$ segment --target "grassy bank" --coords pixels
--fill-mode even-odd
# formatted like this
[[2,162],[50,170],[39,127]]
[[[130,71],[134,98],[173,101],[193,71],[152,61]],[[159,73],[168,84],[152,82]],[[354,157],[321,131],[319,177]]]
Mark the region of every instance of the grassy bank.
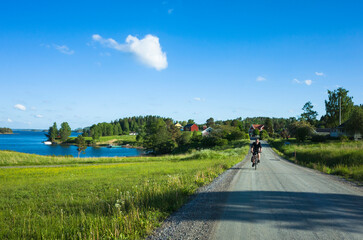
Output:
[[[314,143],[309,142],[305,143],[298,143],[293,139],[288,141],[291,144],[285,144],[286,140],[271,140],[269,143],[275,150],[286,158],[299,164],[325,172],[325,173],[338,175],[360,181],[363,181],[363,141],[336,142]],[[296,151],[296,157],[294,156]]]
[[[134,135],[114,135],[112,136],[103,136],[96,140],[93,140],[92,137],[84,137],[88,145],[101,145],[114,144],[123,145],[130,144],[132,145],[136,143],[136,136]],[[63,143],[71,144],[75,144],[75,141],[76,137],[70,137]]]
[[52,167],[0,169],[0,239],[40,239],[102,239],[143,238],[162,222],[169,214],[179,208],[198,187],[208,183],[221,173],[243,159],[248,150],[248,145],[244,147],[220,151],[206,150],[195,152],[191,154],[174,156],[129,158],[129,163],[106,165],[77,165],[53,168]]

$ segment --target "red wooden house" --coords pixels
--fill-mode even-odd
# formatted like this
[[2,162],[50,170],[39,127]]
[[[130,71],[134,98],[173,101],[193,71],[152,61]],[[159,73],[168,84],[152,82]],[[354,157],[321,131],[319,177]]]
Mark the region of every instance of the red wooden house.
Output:
[[197,125],[195,124],[189,124],[185,126],[184,127],[184,131],[193,131],[191,132],[195,131],[199,131],[199,129]]
[[255,129],[259,129],[257,130],[262,131],[264,129],[264,125],[262,124],[252,124],[249,130],[249,135],[252,136]]

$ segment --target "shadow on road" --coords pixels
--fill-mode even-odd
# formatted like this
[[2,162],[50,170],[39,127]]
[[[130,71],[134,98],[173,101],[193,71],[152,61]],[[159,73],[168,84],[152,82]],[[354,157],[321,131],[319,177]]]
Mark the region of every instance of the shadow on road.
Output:
[[[298,192],[260,191],[239,191],[237,192],[222,192],[202,193],[204,198],[224,199],[227,198],[228,202],[224,204],[215,204],[211,209],[216,209],[223,210],[223,214],[212,220],[249,222],[256,223],[270,221],[271,224],[277,224],[281,227],[293,229],[308,230],[320,229],[326,227],[333,228],[337,230],[363,233],[363,197],[354,195]],[[196,215],[194,220],[205,220],[202,215]],[[222,195],[228,195],[223,197]]]

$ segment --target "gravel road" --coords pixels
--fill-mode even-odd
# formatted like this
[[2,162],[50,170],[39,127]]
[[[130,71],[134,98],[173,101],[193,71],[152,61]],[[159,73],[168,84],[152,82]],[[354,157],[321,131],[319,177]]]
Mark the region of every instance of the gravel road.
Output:
[[251,166],[248,155],[246,160],[230,169],[219,177],[211,184],[201,189],[193,199],[174,214],[158,229],[147,239],[285,239],[363,239],[363,192],[362,188],[333,176],[320,173],[314,170],[301,167],[284,160],[274,153],[267,144],[263,142],[263,152],[261,162],[256,172]]

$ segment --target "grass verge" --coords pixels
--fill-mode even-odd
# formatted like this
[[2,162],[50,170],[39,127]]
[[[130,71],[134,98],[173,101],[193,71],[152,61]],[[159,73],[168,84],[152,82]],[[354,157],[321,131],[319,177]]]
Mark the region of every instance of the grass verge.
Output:
[[221,173],[243,159],[248,151],[248,144],[244,147],[220,151],[204,150],[185,155],[157,157],[148,157],[141,161],[145,157],[135,158],[127,163],[108,165],[76,165],[56,168],[50,167],[0,169],[0,239],[130,239],[138,239],[144,237],[161,224],[166,217],[185,203],[190,195],[194,193],[197,188],[210,182]]
[[314,143],[310,142],[302,143],[298,143],[293,139],[288,141],[289,145],[283,140],[279,139],[277,140],[270,140],[269,143],[277,153],[285,158],[298,164],[322,171],[329,174],[333,174],[363,182],[363,141],[336,142]]

